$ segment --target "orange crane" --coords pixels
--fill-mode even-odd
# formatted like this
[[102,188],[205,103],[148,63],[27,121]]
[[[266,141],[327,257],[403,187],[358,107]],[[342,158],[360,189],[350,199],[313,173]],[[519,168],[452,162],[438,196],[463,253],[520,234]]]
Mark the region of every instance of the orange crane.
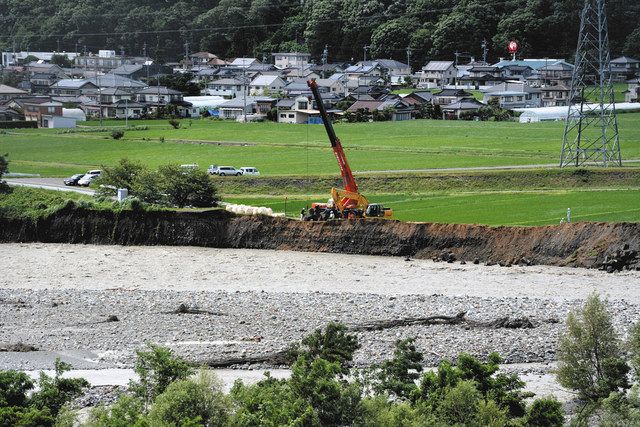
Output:
[[[312,92],[338,164],[340,168],[344,189],[332,188],[331,193],[334,206],[340,213],[342,217],[392,217],[392,209],[386,208],[380,204],[370,204],[365,196],[359,193],[357,184],[347,160],[345,153],[340,140],[336,135],[323,103],[317,84],[315,80],[309,80],[307,83]],[[313,209],[325,209],[330,208],[325,205],[319,204],[314,204]]]

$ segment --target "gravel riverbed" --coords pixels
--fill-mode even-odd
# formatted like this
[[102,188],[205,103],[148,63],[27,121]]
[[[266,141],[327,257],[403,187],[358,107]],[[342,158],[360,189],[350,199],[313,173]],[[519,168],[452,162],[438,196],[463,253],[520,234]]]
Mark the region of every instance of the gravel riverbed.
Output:
[[[50,368],[53,355],[63,355],[79,369],[132,367],[134,351],[148,341],[169,346],[179,354],[194,362],[263,355],[279,351],[332,320],[352,325],[370,321],[439,315],[453,316],[464,311],[468,319],[487,322],[502,317],[530,319],[536,327],[529,329],[495,329],[462,325],[409,326],[357,333],[362,346],[354,362],[362,366],[388,358],[397,339],[415,336],[418,347],[425,353],[425,364],[431,366],[464,350],[480,357],[497,350],[507,363],[554,362],[555,348],[568,311],[580,305],[589,292],[599,292],[607,298],[617,327],[622,334],[640,317],[640,272],[608,274],[599,271],[550,267],[505,267],[438,263],[430,261],[350,255],[183,247],[130,247],[50,244],[1,244],[2,273],[0,277],[0,345],[23,343],[40,350],[32,353],[0,352],[0,369],[11,368],[29,370]],[[173,313],[182,304],[203,312],[199,314]],[[266,368],[263,364],[238,365],[243,368]]]

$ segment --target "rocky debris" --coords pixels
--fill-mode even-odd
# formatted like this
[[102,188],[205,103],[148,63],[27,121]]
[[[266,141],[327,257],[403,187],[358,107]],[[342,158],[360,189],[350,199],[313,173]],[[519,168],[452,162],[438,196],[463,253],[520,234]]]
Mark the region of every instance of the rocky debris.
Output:
[[605,256],[604,260],[600,269],[609,273],[625,270],[634,270],[640,271],[640,256],[637,250],[630,249],[630,244],[625,244],[620,248],[616,249],[609,254]]
[[[458,324],[422,324],[409,322],[385,329],[370,328],[354,331],[362,346],[355,354],[354,364],[363,367],[392,357],[394,341],[415,336],[417,348],[425,354],[425,364],[432,366],[445,359],[452,360],[463,350],[481,358],[496,350],[510,363],[551,362],[555,360],[555,349],[568,312],[580,305],[581,301],[555,298],[532,298],[512,295],[496,298],[434,294],[426,295],[386,295],[360,292],[274,292],[203,290],[199,291],[147,290],[86,290],[49,288],[40,290],[26,289],[0,289],[0,298],[21,299],[33,308],[16,311],[0,310],[0,342],[27,342],[39,348],[61,351],[90,351],[96,354],[92,368],[132,367],[135,359],[135,350],[143,348],[146,341],[165,345],[194,364],[205,362],[215,367],[270,368],[281,365],[283,352],[291,345],[332,320],[349,325],[364,325],[384,319],[416,319],[429,317],[432,312],[454,319],[458,313],[465,313],[465,320],[477,322],[478,327],[465,321]],[[640,318],[640,306],[618,298],[608,302],[616,327],[621,333]],[[166,307],[178,307],[182,304],[191,307],[225,307],[224,322],[220,317],[208,315],[165,315]],[[109,307],[118,307],[118,317],[126,322],[103,323],[99,328],[93,323],[83,323],[87,312],[108,313]],[[14,369],[27,366],[22,358],[0,356],[0,369]],[[51,361],[37,358],[29,361],[28,369],[51,369]],[[40,301],[67,300],[56,308]],[[84,370],[87,365],[75,367]]]
[[108,386],[95,386],[85,389],[82,395],[70,402],[71,409],[78,409],[94,407],[101,405],[110,405],[116,402],[120,394],[126,391],[126,387],[106,385]]
[[4,344],[0,343],[0,352],[33,352],[39,350],[35,346],[19,342],[14,344]]

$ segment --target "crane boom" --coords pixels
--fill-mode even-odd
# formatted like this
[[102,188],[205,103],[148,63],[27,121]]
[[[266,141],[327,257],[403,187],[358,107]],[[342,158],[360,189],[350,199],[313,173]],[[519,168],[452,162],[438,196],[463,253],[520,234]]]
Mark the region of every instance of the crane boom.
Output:
[[[323,103],[322,99],[319,92],[317,83],[313,80],[308,80],[307,83],[312,92],[334,153],[341,171],[344,188],[346,194],[338,204],[351,209],[357,207],[363,203],[359,194],[357,185],[354,177],[345,155],[340,139],[336,135]],[[360,197],[350,197],[349,195],[357,195]]]

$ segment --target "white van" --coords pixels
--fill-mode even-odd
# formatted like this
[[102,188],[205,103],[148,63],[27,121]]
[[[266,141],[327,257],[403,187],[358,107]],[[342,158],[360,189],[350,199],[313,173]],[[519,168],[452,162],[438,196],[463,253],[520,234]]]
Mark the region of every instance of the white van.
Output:
[[253,176],[258,176],[261,174],[260,173],[257,168],[253,167],[242,167],[241,166],[240,171],[242,174],[242,175]]
[[236,175],[234,176],[239,176],[243,173],[239,170],[235,169],[235,167],[231,166],[220,166],[215,173],[216,174],[220,176],[229,176]]

